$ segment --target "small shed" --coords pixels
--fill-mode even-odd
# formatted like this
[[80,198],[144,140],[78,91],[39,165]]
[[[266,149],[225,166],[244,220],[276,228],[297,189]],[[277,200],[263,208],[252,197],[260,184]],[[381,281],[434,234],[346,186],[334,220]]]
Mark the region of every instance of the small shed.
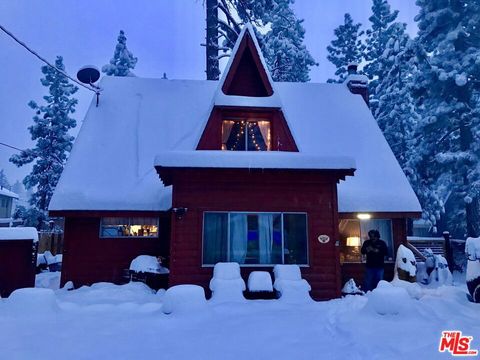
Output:
[[32,227],[11,227],[7,228],[0,228],[0,297],[7,297],[16,289],[28,287],[33,287],[35,283],[35,276],[36,256],[38,240],[38,233],[36,229]]

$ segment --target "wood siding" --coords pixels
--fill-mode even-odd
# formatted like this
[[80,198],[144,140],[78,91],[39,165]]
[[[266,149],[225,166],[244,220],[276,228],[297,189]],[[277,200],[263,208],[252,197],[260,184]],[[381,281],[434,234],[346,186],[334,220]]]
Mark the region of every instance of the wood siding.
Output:
[[[170,285],[189,283],[201,285],[208,291],[208,285],[213,273],[213,267],[202,267],[202,237],[203,215],[205,211],[289,212],[306,212],[308,217],[308,243],[309,267],[302,267],[302,274],[312,286],[312,295],[316,300],[334,298],[340,294],[340,272],[338,254],[335,244],[338,234],[336,187],[338,176],[333,171],[329,174],[316,174],[284,171],[280,173],[276,172],[239,170],[186,169],[173,171],[173,207],[183,207],[188,208],[186,215],[179,219],[172,213]],[[272,267],[243,267],[242,271],[245,281],[251,271],[265,268],[271,271]],[[329,235],[331,240],[326,244],[320,244],[316,237],[321,234]]]
[[19,288],[32,287],[35,285],[36,249],[32,240],[2,240],[0,243],[0,297],[8,297],[10,293]]
[[114,212],[104,213],[103,216],[117,216],[121,217],[138,216],[150,216],[159,218],[159,238],[136,238],[132,237],[118,238],[99,238],[101,212],[97,212],[94,216],[88,216],[84,213],[68,216],[65,220],[64,247],[61,282],[62,286],[68,281],[73,281],[75,287],[86,285],[101,281],[120,283],[124,282],[123,275],[124,269],[128,269],[131,261],[138,255],[150,255],[167,257],[168,262],[169,244],[170,220],[168,215],[164,213],[158,213]]

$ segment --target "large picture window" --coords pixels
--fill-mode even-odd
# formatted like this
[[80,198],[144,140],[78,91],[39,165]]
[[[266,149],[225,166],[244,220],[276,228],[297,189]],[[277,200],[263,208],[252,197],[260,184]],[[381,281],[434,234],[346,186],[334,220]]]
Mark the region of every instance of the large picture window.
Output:
[[264,151],[271,150],[271,136],[270,121],[258,119],[231,119],[222,121],[222,150],[245,151]]
[[158,218],[152,217],[104,217],[101,219],[100,234],[101,237],[158,237]]
[[381,238],[386,244],[388,248],[388,251],[386,259],[388,261],[393,260],[393,243],[392,222],[388,219],[372,219],[366,220],[344,219],[340,221],[339,229],[341,240],[341,253],[345,262],[364,262],[365,260],[360,251],[364,241],[368,240],[368,232],[371,230],[378,230]]
[[204,215],[203,240],[203,265],[210,265],[226,261],[247,265],[297,264],[307,264],[307,219],[306,214],[290,213],[273,213],[207,212]]

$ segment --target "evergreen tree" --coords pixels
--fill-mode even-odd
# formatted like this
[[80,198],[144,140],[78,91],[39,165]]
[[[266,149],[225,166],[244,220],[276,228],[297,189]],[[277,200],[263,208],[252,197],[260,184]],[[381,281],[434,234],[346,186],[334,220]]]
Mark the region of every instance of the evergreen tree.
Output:
[[399,29],[399,24],[394,22],[398,15],[398,10],[391,11],[390,6],[387,0],[373,0],[372,8],[372,14],[369,18],[371,28],[366,31],[366,44],[365,59],[367,62],[363,70],[370,80],[369,88],[370,102],[372,113],[374,114],[378,105],[377,102],[376,92],[378,84],[385,75],[385,71],[388,71],[388,67],[381,63],[387,59],[382,56],[392,36],[396,36]]
[[[414,165],[425,187],[417,189],[423,192],[421,199],[433,199],[429,205],[423,201],[426,217],[434,223],[443,211],[443,200],[440,196],[442,187],[449,186],[449,191],[461,199],[453,213],[445,215],[459,222],[463,218],[465,234],[469,236],[479,235],[479,219],[474,216],[475,212],[474,205],[478,203],[480,187],[480,165],[479,161],[480,131],[480,109],[479,104],[480,82],[480,39],[480,3],[476,0],[444,0],[440,1],[416,0],[421,12],[416,18],[419,29],[417,44],[418,69],[414,78],[416,102],[422,116],[417,131],[417,145],[419,152]],[[437,209],[432,209],[432,203],[437,205]]]
[[264,17],[265,22],[270,23],[271,30],[262,37],[262,49],[273,80],[276,81],[299,82],[305,82],[310,80],[309,73],[311,67],[317,64],[303,43],[304,40],[305,30],[302,25],[303,20],[297,19],[293,11],[290,7],[294,0],[276,0]]
[[419,115],[416,110],[414,100],[412,96],[412,77],[415,70],[414,63],[414,55],[411,46],[411,41],[408,35],[405,31],[405,24],[396,23],[391,26],[391,36],[389,40],[385,45],[385,49],[378,60],[379,70],[385,74],[380,81],[377,88],[378,102],[375,110],[374,115],[401,167],[406,171],[408,159],[412,155],[408,153],[412,148],[411,144],[414,128],[419,119]]
[[[41,211],[46,211],[55,187],[63,169],[67,156],[71,149],[74,138],[68,134],[68,131],[76,126],[76,121],[69,116],[75,111],[77,100],[71,97],[78,89],[76,86],[72,85],[64,75],[49,66],[42,66],[41,70],[45,77],[41,79],[42,85],[48,88],[48,95],[43,97],[45,104],[41,106],[32,100],[28,105],[36,112],[33,118],[34,124],[29,127],[32,140],[36,141],[35,148],[24,150],[18,155],[11,156],[10,161],[19,167],[35,161],[32,172],[26,176],[23,182],[28,189],[36,188],[30,199],[30,203]],[[55,63],[56,68],[62,71],[65,70],[62,56],[57,56]]]
[[117,39],[118,42],[115,48],[114,54],[109,64],[104,65],[102,68],[102,72],[109,76],[136,76],[130,71],[135,68],[138,59],[128,50],[126,43],[127,39],[123,30],[121,30]]
[[0,187],[7,188],[5,189],[10,189],[10,184],[7,177],[4,172],[4,169],[1,169],[0,172]]
[[360,64],[364,56],[365,45],[362,42],[360,37],[365,33],[360,30],[361,24],[354,22],[350,14],[347,12],[344,16],[344,23],[334,30],[335,39],[331,41],[330,45],[327,48],[328,54],[327,59],[336,66],[335,74],[337,78],[328,80],[329,83],[340,83],[344,82],[348,74],[347,66],[352,63]]
[[[309,81],[309,69],[317,64],[303,43],[305,32],[302,24],[303,20],[297,18],[291,7],[295,0],[217,0],[217,7],[212,6],[215,0],[207,0],[207,78],[212,79],[218,78],[217,65],[217,60],[223,57],[228,56],[235,43],[243,25],[247,23],[252,23],[256,29],[270,29],[263,35],[257,31],[257,36],[267,64],[274,81]],[[217,36],[213,28],[213,18],[217,13]],[[217,37],[221,39],[221,46],[219,46]],[[218,50],[223,53],[218,55]]]

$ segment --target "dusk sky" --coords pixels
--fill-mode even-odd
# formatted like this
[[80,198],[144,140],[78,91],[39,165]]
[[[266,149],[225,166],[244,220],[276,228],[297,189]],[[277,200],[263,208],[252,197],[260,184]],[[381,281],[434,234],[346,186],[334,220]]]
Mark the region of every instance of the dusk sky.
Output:
[[[0,23],[42,55],[53,62],[56,55],[62,55],[68,73],[74,76],[79,68],[87,63],[100,67],[108,62],[112,56],[119,30],[123,29],[128,37],[127,46],[139,60],[133,73],[141,77],[161,77],[164,71],[170,79],[204,79],[205,49],[199,45],[204,42],[205,12],[202,0],[138,0],[134,1],[90,0],[77,1],[53,0],[34,1],[30,0],[1,0],[0,5]],[[33,111],[26,105],[31,99],[41,103],[46,89],[40,83],[42,63],[2,32],[0,32],[0,141],[22,149],[33,145],[27,128],[32,124]],[[323,82],[334,73],[334,68],[326,59],[326,47],[333,37],[333,31],[343,20],[344,12],[350,12],[355,21],[368,25],[371,4],[371,0],[297,0],[294,6],[297,16],[303,18],[306,31],[305,43],[319,65],[310,72],[312,82]],[[415,35],[416,26],[413,20],[418,11],[414,0],[390,0],[393,9],[400,10],[399,20],[407,23],[410,34]],[[29,166],[18,168],[7,160],[15,151],[0,145],[0,169],[4,169],[11,183],[22,179],[30,170]],[[80,100],[74,117],[78,124],[73,134],[77,133],[92,95],[88,90],[81,88],[75,96]]]

